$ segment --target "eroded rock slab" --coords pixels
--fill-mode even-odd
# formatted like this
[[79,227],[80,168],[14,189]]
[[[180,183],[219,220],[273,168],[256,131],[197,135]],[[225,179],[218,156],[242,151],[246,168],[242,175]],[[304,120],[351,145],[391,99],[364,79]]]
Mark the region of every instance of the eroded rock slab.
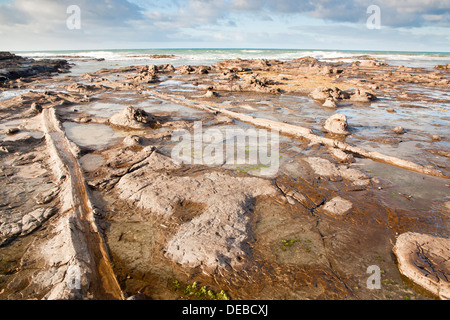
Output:
[[250,207],[254,198],[260,196],[278,194],[275,188],[269,180],[251,177],[235,177],[223,172],[207,172],[192,176],[182,176],[171,174],[170,170],[178,168],[176,164],[171,163],[171,159],[157,153],[153,153],[148,165],[122,177],[116,187],[120,198],[133,202],[137,206],[168,218],[173,215],[178,204],[182,202],[200,203],[204,205],[204,211],[192,220],[182,225],[178,231],[167,245],[166,256],[178,263],[190,267],[200,266],[206,272],[211,271],[217,268],[234,267],[238,266],[243,255],[250,254],[245,247],[245,243],[249,236],[249,227],[248,227]]
[[38,208],[33,211],[22,216],[18,215],[14,215],[9,218],[3,217],[5,216],[0,217],[0,245],[12,238],[20,236],[25,236],[32,232],[42,225],[43,222],[53,215],[55,211],[51,208]]
[[[95,295],[106,297],[122,298],[122,294],[113,274],[106,253],[103,241],[98,232],[94,216],[94,211],[77,158],[75,147],[67,138],[62,130],[54,109],[45,109],[41,116],[43,128],[50,157],[48,165],[52,170],[53,179],[59,184],[60,188],[58,195],[60,203],[57,214],[49,225],[44,236],[38,236],[27,249],[22,257],[20,264],[20,273],[15,274],[5,288],[9,299],[21,299],[25,297],[53,300],[88,299]],[[15,230],[7,232],[24,233],[34,229],[54,211],[33,211],[15,224]]]
[[344,179],[352,182],[356,186],[365,186],[369,185],[370,181],[370,177],[358,170],[347,166],[348,165],[336,165],[329,160],[318,157],[309,157],[304,159],[311,167],[317,175],[328,177],[334,180]]
[[420,286],[442,299],[449,300],[450,296],[450,239],[446,238],[416,233],[409,232],[400,235],[393,250],[397,258],[400,272],[405,276]]

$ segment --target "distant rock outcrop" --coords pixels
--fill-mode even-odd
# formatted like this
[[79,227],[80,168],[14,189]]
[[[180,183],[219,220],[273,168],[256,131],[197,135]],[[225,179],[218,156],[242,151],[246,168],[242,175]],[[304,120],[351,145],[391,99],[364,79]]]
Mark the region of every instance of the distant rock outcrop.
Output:
[[450,70],[450,62],[449,64],[443,65],[437,65],[435,68],[439,70]]
[[48,75],[54,73],[66,73],[70,68],[69,63],[65,60],[55,60],[49,59],[35,60],[30,58],[26,58],[7,52],[0,52],[0,84],[15,80],[22,78],[33,77],[31,76]]

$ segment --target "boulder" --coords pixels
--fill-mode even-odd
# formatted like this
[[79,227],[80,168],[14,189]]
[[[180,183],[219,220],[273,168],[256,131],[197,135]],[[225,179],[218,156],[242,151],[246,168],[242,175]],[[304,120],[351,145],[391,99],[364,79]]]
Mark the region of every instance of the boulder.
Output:
[[14,135],[20,132],[20,129],[18,128],[9,128],[6,130],[6,134],[9,135]]
[[195,70],[192,66],[188,65],[183,65],[185,66],[182,66],[178,68],[177,69],[179,73],[184,74],[189,74],[195,71]]
[[352,94],[350,98],[352,101],[359,102],[372,102],[370,101],[376,100],[376,96],[372,93],[366,90],[361,89],[357,89],[353,95]]
[[138,72],[141,73],[147,73],[154,74],[158,73],[158,69],[156,65],[151,64],[149,65],[143,66],[139,68],[138,67]]
[[335,98],[329,98],[327,99],[326,99],[323,105],[324,107],[333,109],[337,108],[337,105],[334,99]]
[[399,236],[393,249],[393,252],[397,258],[399,271],[416,284],[430,292],[441,299],[445,300],[450,299],[450,239],[431,235],[408,232]]
[[157,66],[158,72],[173,72],[175,71],[175,67],[173,65],[169,64],[162,64],[164,65],[159,65]]
[[204,96],[204,97],[208,98],[212,98],[220,96],[219,95],[216,91],[210,90],[208,90]]
[[361,60],[363,61],[359,61],[359,66],[364,68],[367,67],[376,67],[376,65],[375,61],[371,60]]
[[352,163],[354,162],[354,158],[352,154],[349,154],[340,149],[336,148],[331,148],[330,152],[334,160],[340,163]]
[[272,80],[262,77],[258,74],[251,73],[242,77],[243,81],[244,79],[243,89],[246,91],[251,91],[258,92],[275,94],[280,93],[280,92],[279,88],[271,88],[270,86],[277,84]]
[[359,62],[359,67],[368,68],[372,68],[381,66],[385,66],[387,65],[386,63],[382,61],[372,60],[362,60],[360,61]]
[[450,70],[450,62],[449,64],[443,65],[437,65],[435,68],[439,70]]
[[330,91],[332,90],[330,88],[322,87],[317,87],[310,95],[310,97],[315,100],[324,101],[331,97]]
[[401,134],[405,133],[405,129],[401,126],[398,126],[392,129],[392,130],[394,133]]
[[315,58],[308,56],[297,59],[296,61],[303,65],[312,66],[319,63],[319,61]]
[[435,141],[441,141],[442,139],[439,135],[435,134],[432,136],[432,140]]
[[142,142],[140,137],[135,135],[127,135],[129,136],[125,137],[123,141],[124,145],[132,147],[133,146],[137,146],[141,145],[141,141]]
[[153,65],[146,65],[144,66],[139,67],[136,69],[137,73],[138,74],[127,77],[127,80],[132,80],[133,82],[142,83],[154,83],[159,82],[158,71],[158,70],[157,66]]
[[119,113],[113,116],[109,120],[110,124],[121,127],[138,130],[143,129],[150,127],[154,128],[159,124],[155,117],[140,109],[136,109],[131,106],[129,106]]
[[35,102],[33,102],[30,107],[30,111],[37,114],[41,113],[43,108],[42,107],[41,105]]
[[330,66],[326,65],[320,65],[316,64],[310,66],[309,69],[310,72],[313,73],[320,75],[329,75],[334,73],[334,71]]
[[346,116],[341,114],[336,114],[327,119],[325,123],[324,128],[327,132],[334,134],[345,135],[350,133],[347,131],[348,125]]
[[323,87],[319,87],[317,88],[311,92],[310,97],[315,100],[321,101],[325,101],[328,99],[333,99],[334,101],[343,99],[347,99],[350,97],[349,94],[336,87],[332,88]]
[[210,68],[206,67],[198,67],[195,71],[195,73],[205,75],[203,74],[208,74],[210,70]]

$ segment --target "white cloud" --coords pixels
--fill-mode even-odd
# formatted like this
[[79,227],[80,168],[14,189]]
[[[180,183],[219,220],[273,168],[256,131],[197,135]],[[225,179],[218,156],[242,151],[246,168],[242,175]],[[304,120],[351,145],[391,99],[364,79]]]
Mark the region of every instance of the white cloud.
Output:
[[[450,0],[347,0],[341,0],[337,1],[325,0],[279,0],[275,1],[243,0],[233,0],[233,9],[238,11],[257,12],[264,11],[273,14],[291,14],[300,13],[309,15],[318,18],[341,22],[364,22],[367,18],[366,10],[371,5],[378,5],[382,12],[384,24],[387,26],[397,26],[414,27],[426,25],[435,20],[425,19],[426,15],[441,15],[450,13]],[[450,20],[446,19],[445,23],[450,27]]]
[[[326,0],[279,0],[275,1],[263,0],[173,0],[169,1],[151,0],[100,0],[96,1],[82,0],[12,0],[7,4],[0,5],[0,50],[49,49],[74,49],[81,47],[100,47],[116,43],[116,47],[133,44],[139,47],[151,47],[153,43],[196,41],[194,43],[216,43],[223,41],[224,45],[242,45],[259,43],[265,47],[280,45],[293,47],[308,46],[329,41],[331,46],[338,42],[343,44],[366,40],[364,33],[354,34],[352,39],[336,33],[335,30],[344,30],[345,25],[350,24],[355,28],[363,28],[368,17],[367,7],[373,3],[381,8],[381,22],[384,36],[390,39],[396,38],[401,28],[417,29],[422,26],[423,34],[427,34],[429,27],[435,26],[447,31],[450,26],[450,0],[342,0],[338,1]],[[77,5],[81,8],[82,30],[68,30],[66,26],[67,15],[66,10],[69,5]],[[402,35],[410,36],[411,49],[414,49],[413,41],[418,40],[416,31],[416,38],[402,29]],[[436,39],[431,32],[428,41],[425,36],[419,40],[429,44]],[[333,34],[335,43],[330,40],[329,33]],[[300,26],[295,30],[289,28],[294,26]],[[434,43],[435,48],[441,44]],[[304,41],[298,41],[303,36]],[[269,46],[268,41],[274,41]]]

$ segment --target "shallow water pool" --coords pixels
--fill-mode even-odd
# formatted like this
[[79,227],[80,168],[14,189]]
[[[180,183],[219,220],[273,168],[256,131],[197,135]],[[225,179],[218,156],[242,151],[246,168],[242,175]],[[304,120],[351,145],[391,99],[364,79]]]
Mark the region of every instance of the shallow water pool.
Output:
[[92,148],[97,150],[102,149],[120,141],[124,137],[116,132],[110,127],[106,125],[100,124],[79,124],[72,122],[64,122],[63,125],[65,131],[68,138],[78,145],[82,147],[87,147]]

